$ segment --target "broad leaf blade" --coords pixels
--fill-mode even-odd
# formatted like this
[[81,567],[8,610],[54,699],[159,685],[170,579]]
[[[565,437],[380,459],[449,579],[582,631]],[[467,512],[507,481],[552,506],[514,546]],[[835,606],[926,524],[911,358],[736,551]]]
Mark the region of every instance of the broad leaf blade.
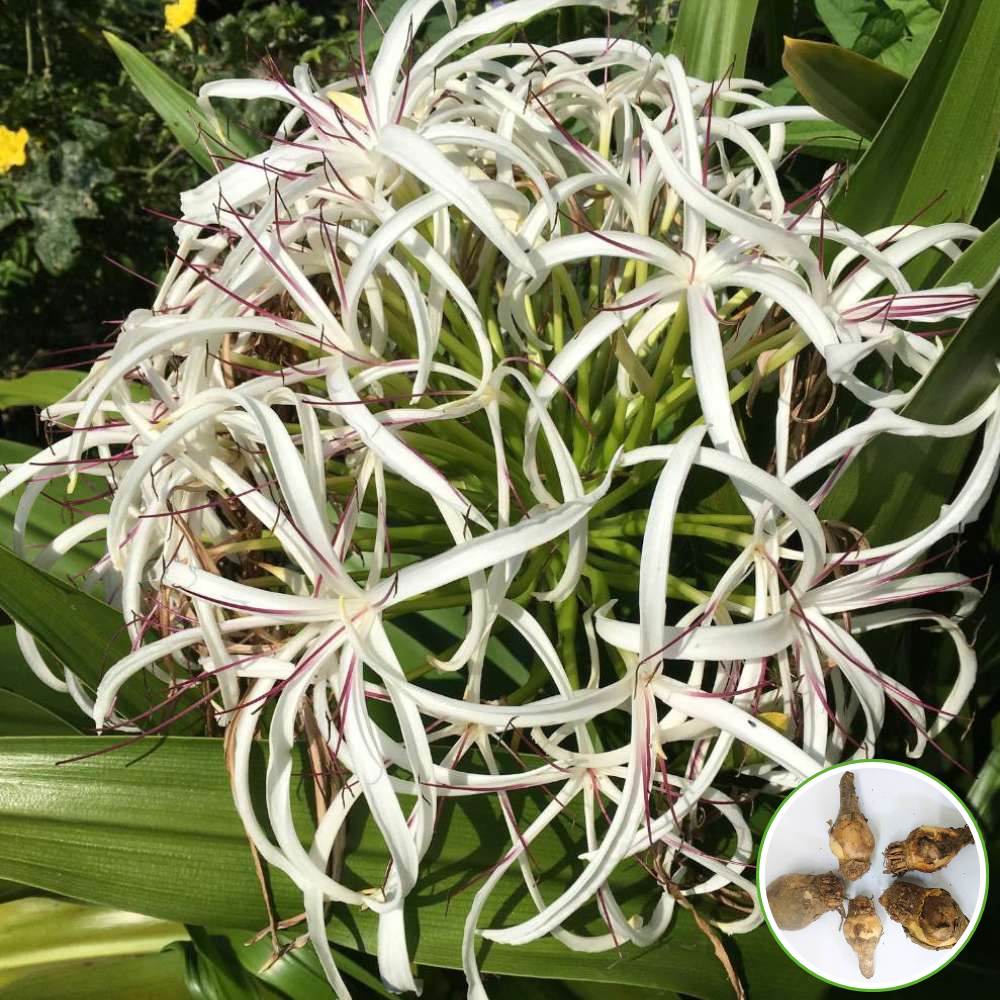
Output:
[[[105,669],[130,651],[130,644],[124,629],[120,612],[82,591],[21,559],[5,547],[0,546],[0,608],[25,628],[55,657],[92,688],[96,688]],[[125,686],[119,699],[119,708],[132,716],[146,710],[166,688],[148,673]]]
[[169,952],[132,957],[101,959],[36,967],[23,975],[12,974],[8,977],[0,977],[0,1000],[115,1000],[192,1000],[185,981],[184,960],[180,952]]
[[790,150],[800,150],[807,155],[834,162],[854,162],[860,158],[868,148],[869,143],[865,138],[852,130],[833,122],[820,122],[802,121],[789,123],[786,127],[786,147]]
[[944,221],[969,220],[977,207],[991,169],[1000,136],[1000,74],[996,70],[996,53],[1000,44],[1000,3],[974,2],[949,2],[931,41],[918,66],[876,138],[831,204],[831,216],[862,233],[912,220],[924,225]]
[[16,406],[30,406],[45,407],[65,397],[84,377],[82,373],[62,370],[32,371],[17,378],[0,380],[0,410]]
[[[0,680],[0,736],[35,736],[79,734],[80,730],[52,711],[11,690],[6,689]],[[6,666],[0,663],[0,676],[4,671]]]
[[[65,479],[60,479],[49,483],[34,505],[26,527],[24,542],[27,551],[36,551],[44,547],[81,517],[106,511],[108,506],[106,497],[80,503],[87,497],[97,496],[102,490],[93,476],[82,476],[74,500],[79,503],[74,516],[62,505],[67,499]],[[56,575],[72,575],[86,573],[104,553],[105,549],[97,541],[87,541],[77,545],[68,553],[60,558],[53,568]],[[19,499],[23,492],[23,487],[0,499],[0,544],[11,548],[13,540],[13,523]],[[38,448],[7,440],[0,440],[0,473],[4,466],[34,460],[43,461]]]
[[799,39],[786,38],[781,63],[801,94],[811,106],[835,122],[869,139],[873,139],[885,121],[907,82],[906,78],[872,60],[839,46]]
[[677,26],[671,45],[671,51],[681,59],[688,75],[706,80],[718,80],[731,71],[734,77],[741,76],[745,70],[747,50],[757,8],[757,0],[682,0]]
[[0,975],[43,964],[92,960],[100,958],[158,952],[170,942],[187,938],[187,933],[181,924],[164,921],[138,914],[48,897],[37,896],[0,904]]
[[136,87],[160,116],[182,146],[205,170],[214,173],[217,169],[212,157],[217,156],[227,160],[235,156],[250,157],[260,150],[246,132],[224,115],[219,114],[217,119],[209,116],[201,109],[193,95],[159,68],[136,48],[106,30],[104,36]]
[[[25,661],[17,644],[14,625],[0,626],[0,689],[15,697],[31,704],[37,709],[48,714],[53,728],[33,735],[89,731],[92,727],[92,720],[85,715],[68,695],[50,688],[37,678]],[[60,720],[64,725],[58,731],[54,728],[56,724],[50,717]],[[3,732],[2,735],[15,735],[15,732]]]
[[[55,762],[114,742],[96,738],[0,739],[0,876],[44,888],[55,886],[64,894],[192,923],[258,930],[266,925],[266,915],[241,826],[233,808],[220,740],[170,738],[60,767]],[[684,911],[678,915],[661,944],[642,952],[628,945],[618,953],[578,954],[549,939],[517,948],[489,946],[480,951],[485,970],[528,976],[658,986],[710,1000],[729,998],[732,990],[707,941]],[[503,821],[494,800],[477,796],[451,800],[441,811],[437,840],[427,858],[421,882],[411,897],[411,941],[417,963],[458,967],[462,924],[475,890],[465,887],[471,875],[491,868],[504,849],[498,838],[484,836],[482,831],[502,829]],[[766,994],[779,974],[784,985],[802,1000],[821,997],[823,986],[787,964],[767,930],[732,939],[750,984]],[[567,816],[554,832],[531,846],[547,892],[558,892],[572,875],[580,845],[580,817]],[[345,877],[359,884],[381,884],[386,859],[373,824],[364,821],[350,829]],[[335,907],[329,930],[332,941],[349,948],[374,949],[376,925],[373,915]],[[503,880],[485,914],[486,923],[507,923],[529,917],[535,910],[516,881]],[[653,897],[647,877],[637,868],[625,872],[616,887],[629,909],[650,907]],[[301,913],[301,895],[279,872],[269,872],[279,917]],[[520,821],[527,823],[548,800],[537,792],[527,792],[514,797]],[[305,820],[308,804],[300,799],[294,806],[299,820]]]

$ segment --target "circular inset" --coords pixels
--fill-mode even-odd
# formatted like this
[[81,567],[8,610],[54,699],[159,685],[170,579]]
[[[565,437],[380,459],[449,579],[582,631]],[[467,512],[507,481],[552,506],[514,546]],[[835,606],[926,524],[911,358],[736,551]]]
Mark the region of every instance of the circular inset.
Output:
[[934,974],[950,962],[966,944],[984,911],[988,885],[988,867],[981,831],[961,799],[938,779],[915,767],[889,760],[862,760],[828,768],[806,781],[786,797],[771,819],[762,837],[757,868],[757,886],[766,923],[788,956],[813,976],[846,989],[879,991],[902,988]]

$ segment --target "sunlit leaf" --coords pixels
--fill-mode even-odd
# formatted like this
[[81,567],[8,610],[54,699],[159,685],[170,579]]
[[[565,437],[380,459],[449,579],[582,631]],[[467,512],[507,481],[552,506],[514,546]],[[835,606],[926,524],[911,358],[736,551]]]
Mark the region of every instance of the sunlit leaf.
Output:
[[235,156],[248,157],[259,151],[259,147],[246,132],[224,115],[219,114],[217,120],[210,117],[199,107],[194,96],[159,68],[136,48],[110,32],[105,31],[104,36],[135,85],[160,116],[184,149],[207,171],[215,173],[216,167],[212,157],[217,156],[227,161]]
[[721,79],[730,69],[734,77],[741,76],[745,68],[748,45],[757,7],[757,0],[682,0],[678,21],[670,50],[683,61],[687,72],[693,76],[709,80]]
[[894,107],[886,123],[831,205],[831,216],[863,232],[912,220],[924,225],[943,221],[968,220],[976,209],[990,172],[1000,137],[1000,74],[996,73],[995,54],[1000,43],[1000,5],[989,3],[949,3],[923,58]]
[[782,64],[796,85],[800,93],[810,105],[834,121],[869,139],[874,138],[906,84],[906,78],[857,53],[839,46],[799,39],[786,38]]
[[[171,738],[59,767],[56,762],[114,741],[100,738],[0,739],[0,876],[46,888],[56,884],[64,894],[192,923],[258,930],[266,926],[266,914],[243,831],[234,810],[220,740]],[[626,945],[619,953],[575,954],[550,937],[522,947],[483,946],[484,970],[532,976],[658,986],[702,998],[730,998],[729,982],[688,914],[680,912],[661,943],[643,952]],[[495,864],[503,845],[482,833],[503,823],[496,800],[475,796],[448,801],[438,820],[438,840],[410,902],[416,962],[455,968],[459,965],[461,929],[473,892],[465,887],[470,876]],[[749,982],[765,987],[780,967],[784,985],[804,1000],[821,996],[822,986],[783,961],[771,935],[764,929],[734,940]],[[532,843],[532,854],[550,893],[565,888],[575,866],[581,832],[578,818],[570,816],[551,833]],[[346,861],[348,880],[378,884],[384,874],[384,855],[377,832],[367,821],[349,831]],[[374,951],[375,923],[373,915],[335,908],[328,932],[335,944]],[[487,922],[509,922],[530,916],[534,908],[514,881],[503,880],[486,915]],[[277,914],[284,918],[301,912],[301,895],[279,872],[270,872]],[[619,897],[629,908],[649,899],[650,887],[638,868],[616,878]],[[547,801],[542,794],[526,793],[518,799],[519,818],[527,823]],[[308,804],[301,796],[295,806],[299,819],[304,819]]]
[[83,374],[75,371],[55,370],[31,372],[17,378],[0,380],[0,409],[16,406],[31,406],[44,407],[59,400],[74,388],[83,378]]
[[[128,653],[131,645],[123,627],[120,612],[91,596],[20,559],[7,548],[0,546],[0,608],[30,632],[56,658],[87,684],[96,687],[105,668]],[[123,690],[120,706],[123,711],[136,715],[155,703],[149,699],[164,691],[164,685],[151,676]]]

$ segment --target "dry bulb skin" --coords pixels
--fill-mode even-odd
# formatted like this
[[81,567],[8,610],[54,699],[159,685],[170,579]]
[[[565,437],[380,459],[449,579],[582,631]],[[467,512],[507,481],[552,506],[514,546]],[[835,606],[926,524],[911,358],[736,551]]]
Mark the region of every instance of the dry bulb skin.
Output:
[[929,873],[936,872],[947,866],[963,847],[973,843],[973,836],[968,826],[958,827],[943,827],[923,825],[912,830],[904,840],[893,842],[884,851],[884,873],[898,876],[910,871]]
[[872,897],[861,896],[849,900],[847,915],[843,927],[843,934],[848,943],[857,955],[860,972],[867,980],[873,977],[875,969],[875,952],[883,933],[883,925],[876,911]]
[[840,812],[831,826],[829,841],[831,850],[838,860],[840,871],[844,878],[851,881],[857,880],[869,870],[875,845],[875,839],[866,818],[861,812],[855,786],[854,772],[846,771],[840,781]]
[[909,938],[917,944],[932,950],[943,950],[953,948],[970,922],[950,893],[940,888],[929,888],[904,880],[894,884],[881,895],[880,902],[892,919],[901,925]]
[[799,930],[808,926],[825,913],[831,911],[842,911],[845,895],[844,880],[834,872],[822,874],[791,874],[782,876],[771,882],[767,888],[768,902],[775,921],[781,930]]

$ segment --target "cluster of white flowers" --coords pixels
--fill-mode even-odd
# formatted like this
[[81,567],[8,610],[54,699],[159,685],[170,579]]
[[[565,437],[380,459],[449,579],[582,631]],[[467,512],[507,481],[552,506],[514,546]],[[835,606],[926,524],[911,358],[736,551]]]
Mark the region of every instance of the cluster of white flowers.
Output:
[[[655,942],[671,921],[677,887],[665,884],[650,912],[625,913],[608,881],[620,864],[653,848],[687,895],[743,888],[751,911],[720,927],[743,932],[760,922],[748,866],[754,845],[744,812],[718,788],[739,742],[757,751],[743,769],[779,791],[846,755],[871,756],[891,702],[914,724],[916,757],[962,708],[975,677],[975,658],[957,622],[979,596],[961,573],[921,569],[930,547],[977,516],[994,480],[1000,449],[997,394],[955,425],[928,425],[898,414],[944,348],[918,325],[967,316],[980,298],[972,286],[911,289],[903,265],[929,251],[956,258],[979,231],[961,224],[853,233],[824,214],[833,173],[809,196],[789,205],[779,180],[789,122],[821,120],[809,107],[771,107],[753,80],[693,81],[678,62],[623,38],[591,37],[544,49],[504,30],[576,0],[516,0],[461,23],[413,59],[413,39],[436,0],[409,0],[386,30],[376,58],[353,78],[320,88],[304,67],[287,79],[221,80],[202,88],[201,99],[275,100],[290,107],[266,153],[233,163],[183,198],[176,257],[151,309],[135,311],[77,390],[45,414],[60,436],[43,457],[8,472],[0,495],[24,486],[16,524],[21,551],[44,567],[87,538],[108,544],[85,585],[120,606],[134,651],[109,669],[93,698],[71,674],[54,673],[23,628],[20,646],[43,680],[73,695],[101,729],[136,730],[114,712],[120,686],[143,670],[205,695],[229,734],[235,803],[257,852],[302,888],[310,934],[338,996],[349,995],[326,942],[324,908],[331,900],[377,912],[379,971],[391,990],[415,990],[403,916],[444,799],[465,794],[498,797],[510,844],[473,895],[462,955],[472,997],[485,997],[476,962],[476,934],[513,946],[552,934],[571,948],[590,951]],[[983,427],[982,448],[957,497],[927,529],[874,548],[833,541],[816,510],[858,450],[877,435],[955,437]],[[698,467],[732,483],[745,508],[727,567],[699,587],[668,576],[683,487]],[[945,704],[933,710],[868,656],[857,636],[916,619],[948,633],[958,653],[958,674]],[[403,669],[385,620],[438,594],[468,608],[462,640],[414,674]],[[40,553],[24,549],[32,505],[55,476],[108,483],[110,511],[81,519]],[[795,447],[797,374],[807,353],[823,378],[855,397],[864,416],[813,447]],[[536,881],[528,846],[577,799],[587,844],[575,880],[555,899]],[[352,810],[365,810],[385,843],[385,883],[359,892],[331,875],[330,857]],[[305,732],[339,780],[307,845],[292,820],[294,748]],[[751,460],[731,400],[765,380],[776,387],[776,416],[765,416],[773,442],[766,468]],[[514,926],[479,927],[486,900],[507,872],[522,877],[538,914]],[[634,511],[641,496],[641,549],[615,573],[594,546],[601,522]],[[688,821],[704,801],[734,828],[732,857],[716,858],[690,843]],[[499,629],[533,652],[540,682],[500,676],[486,646]],[[546,605],[577,607],[584,672],[567,660]],[[266,832],[250,802],[251,748],[267,736]],[[519,829],[517,792],[544,785],[550,797],[533,823]],[[607,932],[587,937],[562,925],[581,907],[596,906]],[[921,595],[952,591],[961,599],[955,619],[912,606]],[[447,673],[462,675],[461,696],[439,681]],[[374,720],[373,704],[395,717],[391,728]],[[519,737],[532,756],[505,751]]]

